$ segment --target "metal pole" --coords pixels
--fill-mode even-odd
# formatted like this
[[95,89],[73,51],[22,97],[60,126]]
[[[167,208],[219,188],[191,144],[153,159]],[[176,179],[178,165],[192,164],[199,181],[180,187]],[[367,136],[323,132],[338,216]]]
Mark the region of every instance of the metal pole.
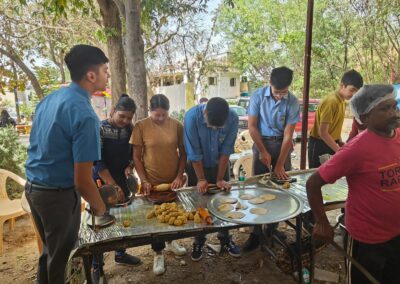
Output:
[[311,57],[312,39],[313,15],[314,0],[308,0],[307,11],[306,37],[305,47],[304,66],[304,74],[303,97],[303,103],[302,126],[301,151],[300,169],[306,169],[307,140],[308,136],[307,138],[308,128],[307,130],[308,122],[308,114],[309,98],[310,76]]

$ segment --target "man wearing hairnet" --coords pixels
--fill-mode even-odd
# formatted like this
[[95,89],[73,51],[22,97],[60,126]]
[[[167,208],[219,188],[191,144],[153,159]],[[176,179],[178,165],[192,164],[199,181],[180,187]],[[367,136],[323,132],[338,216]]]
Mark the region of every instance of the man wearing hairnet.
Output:
[[[333,241],[334,232],[324,211],[322,200],[321,187],[328,183],[333,183],[338,179],[345,176],[347,180],[349,191],[346,206],[345,224],[349,235],[346,246],[348,253],[352,256],[381,283],[400,283],[400,137],[400,116],[392,85],[366,85],[351,99],[350,106],[357,121],[367,125],[367,129],[341,148],[333,157],[319,168],[307,181],[307,193],[309,202],[316,221],[313,231],[313,237],[327,241]],[[370,283],[364,275],[350,263],[348,263],[347,275],[350,283]]]

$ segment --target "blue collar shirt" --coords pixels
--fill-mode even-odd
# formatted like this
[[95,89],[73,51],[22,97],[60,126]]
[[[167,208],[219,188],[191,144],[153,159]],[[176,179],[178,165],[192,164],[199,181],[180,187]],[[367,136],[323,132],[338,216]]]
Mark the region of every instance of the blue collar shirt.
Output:
[[75,83],[71,83],[68,87],[64,87],[45,97],[38,105],[35,112],[35,117],[30,136],[30,144],[28,150],[28,158],[26,164],[26,173],[28,180],[34,183],[51,187],[69,187],[74,186],[74,163],[91,162],[96,161],[101,159],[100,150],[100,135],[99,121],[91,105],[89,94],[88,92]]
[[219,158],[222,154],[228,156],[234,152],[234,146],[238,130],[238,116],[231,108],[225,125],[221,128],[214,129],[207,126],[207,122],[204,116],[204,111],[207,105],[203,104],[191,108],[186,114],[184,120],[184,140],[185,148],[189,161],[195,162],[202,161],[204,167],[208,168],[215,167],[218,163]]
[[248,112],[248,116],[254,116],[258,118],[258,127],[262,136],[283,136],[286,125],[293,125],[300,121],[300,109],[298,99],[290,92],[280,100],[275,100],[271,95],[271,90],[270,86],[265,86],[267,87],[257,89],[253,94],[250,101]]

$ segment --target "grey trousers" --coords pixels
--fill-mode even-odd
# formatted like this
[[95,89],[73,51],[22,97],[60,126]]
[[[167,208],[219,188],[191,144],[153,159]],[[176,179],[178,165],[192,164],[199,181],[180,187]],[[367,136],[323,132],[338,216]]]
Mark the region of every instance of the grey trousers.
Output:
[[64,191],[37,191],[27,184],[25,187],[25,192],[36,227],[43,243],[43,252],[39,258],[39,262],[37,274],[37,282],[41,284],[60,284],[65,282],[64,277],[66,265],[71,251],[77,241],[80,224],[81,208],[81,199],[79,194],[73,189]]
[[[191,162],[187,162],[186,172],[188,176],[188,186],[197,186],[197,177],[195,171]],[[211,168],[207,168],[203,167],[205,177],[209,183],[216,183],[217,176],[218,170],[218,166],[216,166]],[[225,229],[217,233],[217,237],[222,245],[228,244],[231,240],[231,236],[229,234],[229,230]],[[202,246],[206,243],[206,234],[202,233],[195,237],[195,244]],[[228,182],[230,178],[229,171],[230,167],[229,162],[224,175],[224,180]]]

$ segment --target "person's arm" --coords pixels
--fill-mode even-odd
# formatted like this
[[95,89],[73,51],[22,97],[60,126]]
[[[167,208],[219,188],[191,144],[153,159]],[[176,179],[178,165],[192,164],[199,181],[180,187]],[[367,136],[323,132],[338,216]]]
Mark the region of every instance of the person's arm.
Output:
[[231,186],[228,182],[224,180],[225,173],[227,168],[229,164],[229,155],[220,155],[218,165],[217,177],[216,181],[216,185],[220,188],[227,189],[225,190],[230,191],[231,187]]
[[313,230],[313,235],[315,238],[323,240],[327,242],[333,241],[334,232],[332,227],[331,227],[323,206],[323,201],[321,189],[326,183],[320,176],[319,172],[315,172],[308,180],[306,184],[307,195],[310,206],[316,221]]
[[319,127],[319,133],[322,140],[335,152],[337,152],[340,148],[339,146],[332,137],[329,133],[329,123],[321,122],[320,126]]
[[249,132],[260,153],[260,158],[259,156],[260,161],[268,167],[271,163],[271,156],[267,150],[266,149],[263,143],[261,134],[258,128],[258,117],[254,116],[248,116],[248,124]]
[[183,145],[178,148],[179,150],[179,165],[177,175],[173,182],[172,181],[171,187],[172,189],[176,189],[182,187],[184,183],[184,179],[183,175],[186,165],[187,157],[185,149]]
[[192,161],[192,165],[194,169],[197,179],[197,188],[200,193],[206,193],[208,188],[208,182],[206,178],[204,173],[202,160],[198,161]]
[[276,164],[274,170],[274,172],[278,178],[282,179],[286,179],[289,177],[286,173],[284,166],[289,153],[293,146],[293,135],[295,127],[295,124],[289,124],[285,126],[283,139],[279,156]]
[[104,203],[101,198],[97,187],[92,178],[92,168],[93,162],[84,162],[80,163],[74,163],[74,181],[76,190],[80,193],[83,198],[90,204],[90,208],[96,216],[100,216],[104,214],[106,209]]
[[141,146],[134,145],[133,157],[135,168],[141,180],[141,183],[144,195],[149,195],[152,188],[152,186],[147,179],[147,178],[142,159],[143,147]]

